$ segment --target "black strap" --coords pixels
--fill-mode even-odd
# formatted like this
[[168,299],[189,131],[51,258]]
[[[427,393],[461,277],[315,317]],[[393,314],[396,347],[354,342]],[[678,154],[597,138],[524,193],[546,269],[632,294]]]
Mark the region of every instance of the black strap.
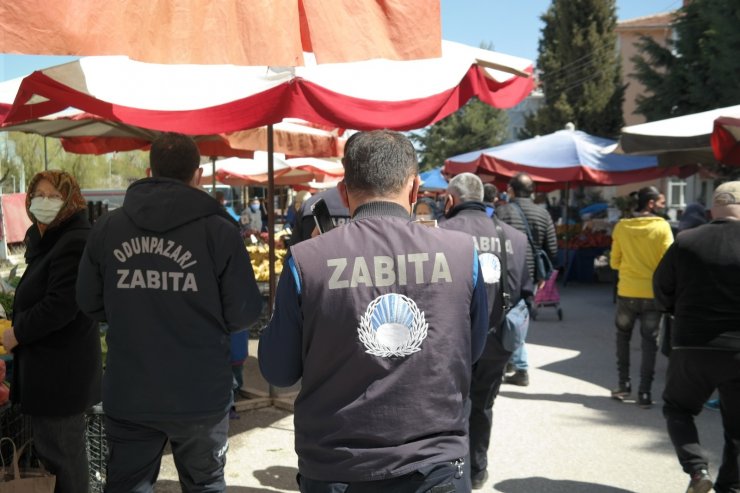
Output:
[[535,255],[537,248],[535,245],[527,219],[523,211],[517,202],[512,202],[512,204],[518,211],[524,223],[525,228],[529,243],[532,249],[533,256]]
[[511,307],[511,298],[509,290],[508,279],[507,256],[506,247],[507,237],[496,216],[492,216],[492,217],[501,245],[501,251],[500,260],[502,268],[501,271],[501,279],[500,283],[501,287],[502,309],[502,317],[501,321],[502,323],[506,313]]

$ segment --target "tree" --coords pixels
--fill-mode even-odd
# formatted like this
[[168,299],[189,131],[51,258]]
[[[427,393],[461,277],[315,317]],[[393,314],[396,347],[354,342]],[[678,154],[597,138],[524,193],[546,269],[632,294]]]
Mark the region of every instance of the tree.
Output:
[[422,131],[409,136],[419,149],[420,160],[420,169],[425,170],[435,168],[443,165],[446,159],[455,155],[498,145],[504,142],[508,136],[508,115],[503,111],[492,107],[474,98],[456,112]]
[[638,45],[639,53],[633,58],[636,68],[635,74],[630,74],[645,86],[647,94],[637,97],[637,111],[642,114],[650,121],[699,112],[740,103],[740,38],[740,3],[736,0],[694,0],[679,10],[673,26],[675,33],[674,40],[669,40],[665,48],[650,38],[642,38]]
[[577,129],[599,136],[616,137],[623,125],[622,104],[624,97],[624,87],[621,83],[619,54],[616,49],[616,19],[615,0],[554,0],[548,10],[542,17],[544,24],[538,50],[538,70],[540,74],[540,85],[544,93],[544,104],[540,110],[526,119],[522,138],[545,134],[563,129],[568,122],[574,123]]

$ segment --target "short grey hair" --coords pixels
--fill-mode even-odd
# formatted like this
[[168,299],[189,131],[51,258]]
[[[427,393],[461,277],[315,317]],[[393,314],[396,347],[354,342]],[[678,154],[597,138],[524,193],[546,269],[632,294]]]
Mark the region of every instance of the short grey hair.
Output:
[[377,130],[356,133],[349,138],[345,145],[343,164],[345,169],[344,182],[350,193],[354,193],[380,197],[388,196],[400,192],[406,184],[409,178],[418,175],[418,164],[416,152],[410,140],[401,133],[387,130]]
[[474,201],[481,202],[483,199],[483,184],[479,177],[471,173],[461,173],[450,180],[447,191],[464,202],[469,201]]

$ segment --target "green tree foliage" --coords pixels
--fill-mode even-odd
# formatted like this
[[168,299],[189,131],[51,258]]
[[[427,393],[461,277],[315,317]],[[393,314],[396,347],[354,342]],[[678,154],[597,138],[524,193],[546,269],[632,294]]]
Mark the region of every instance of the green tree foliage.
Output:
[[640,53],[632,59],[637,68],[633,76],[647,88],[646,94],[637,98],[637,111],[642,114],[650,121],[699,112],[740,103],[740,2],[736,0],[694,0],[679,10],[674,26],[676,36],[664,48],[651,38],[642,38],[638,45]]
[[622,105],[624,97],[624,87],[621,83],[619,56],[617,50],[615,0],[554,0],[548,10],[542,17],[544,24],[538,50],[538,67],[541,85],[544,92],[544,104],[540,110],[526,119],[525,128],[520,137],[525,138],[549,133],[563,129],[568,122],[574,123],[577,129],[596,135],[610,137],[617,136],[623,124]]
[[421,170],[426,170],[442,166],[447,158],[463,153],[495,146],[504,142],[508,136],[508,115],[503,111],[492,107],[474,98],[456,112],[429,127],[423,131],[410,136],[419,150]]
[[[44,169],[45,158],[48,163],[48,169],[62,169],[73,175],[77,180],[81,188],[126,188],[132,181],[145,177],[148,164],[148,153],[136,151],[95,156],[67,153],[63,148],[59,139],[47,138],[45,143],[41,136],[16,132],[11,132],[4,137],[0,154],[0,179],[7,173],[7,177],[2,184],[3,193],[23,191],[34,174]],[[25,180],[23,184],[22,174]]]

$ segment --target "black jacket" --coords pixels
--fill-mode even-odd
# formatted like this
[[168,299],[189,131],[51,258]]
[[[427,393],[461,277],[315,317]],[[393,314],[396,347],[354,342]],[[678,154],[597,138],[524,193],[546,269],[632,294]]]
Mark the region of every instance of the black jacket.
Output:
[[[535,246],[545,251],[553,264],[557,266],[557,237],[552,220],[547,210],[535,204],[529,197],[517,197],[512,199],[512,203],[498,206],[495,211],[496,217],[520,231],[526,234],[526,227],[518,208],[521,208],[527,220]],[[527,263],[532,279],[535,279],[534,262],[533,252],[531,246],[527,248]]]
[[740,350],[740,263],[740,221],[718,220],[709,224],[697,227],[680,233],[664,255],[653,276],[653,285],[656,300],[668,311],[676,315],[672,329],[672,347],[677,348],[705,348],[731,350]]
[[19,344],[14,351],[14,367],[11,395],[12,402],[20,403],[23,414],[50,416],[68,416],[81,413],[100,401],[101,363],[101,352],[98,325],[80,311],[75,301],[75,284],[78,266],[90,229],[84,212],[80,212],[58,226],[47,230],[42,237],[36,225],[32,225],[27,232],[26,269],[16,291],[13,308],[13,324]]
[[103,384],[103,404],[107,414],[129,420],[156,420],[206,417],[226,412],[231,401],[230,332],[244,330],[258,318],[262,303],[251,265],[236,223],[218,202],[204,192],[177,181],[163,178],[147,178],[133,183],[127,191],[123,207],[103,216],[94,226],[80,265],[77,297],[81,308],[96,319],[108,321],[108,354]]

